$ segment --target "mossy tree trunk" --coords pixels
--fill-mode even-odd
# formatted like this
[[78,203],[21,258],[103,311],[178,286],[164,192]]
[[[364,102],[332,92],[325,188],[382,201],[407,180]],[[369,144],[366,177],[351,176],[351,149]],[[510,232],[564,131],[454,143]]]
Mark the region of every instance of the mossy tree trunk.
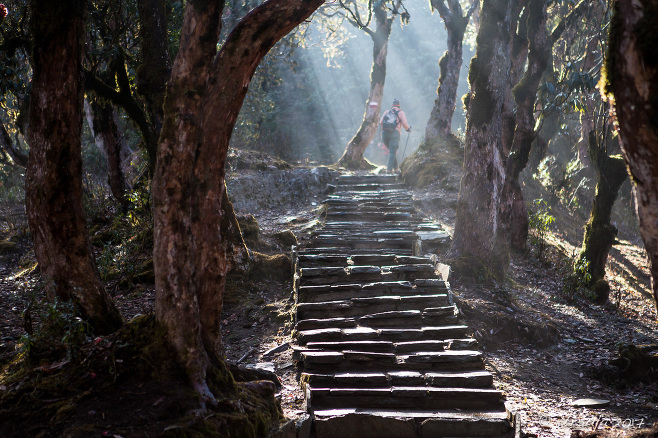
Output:
[[386,68],[388,43],[394,16],[388,17],[383,2],[375,2],[373,5],[376,24],[375,32],[366,27],[362,28],[371,38],[373,42],[373,61],[370,78],[370,89],[362,122],[357,132],[348,144],[342,156],[336,164],[349,169],[362,169],[372,167],[363,157],[365,150],[372,141],[377,132],[381,110],[383,92],[386,75]]
[[[510,244],[513,249],[522,250],[526,247],[529,226],[528,219],[528,212],[518,180],[520,174],[530,161],[533,168],[538,166],[545,154],[550,140],[559,132],[560,114],[555,108],[544,112],[539,130],[534,131],[535,120],[534,111],[537,90],[541,80],[548,80],[554,76],[551,54],[551,49],[563,33],[566,28],[574,25],[582,14],[588,4],[585,0],[581,0],[553,30],[550,35],[546,34],[546,19],[539,16],[538,4],[531,2],[527,4],[526,11],[529,21],[523,22],[527,37],[528,63],[524,76],[513,90],[514,101],[518,107],[514,120],[514,132],[508,164],[508,177],[510,181],[511,201]],[[540,27],[542,21],[545,27]],[[534,156],[529,155],[534,151]]]
[[505,175],[505,158],[501,138],[503,101],[510,68],[510,29],[512,18],[512,0],[493,0],[482,4],[480,27],[477,38],[476,55],[471,62],[469,75],[470,93],[465,149],[464,168],[458,201],[453,242],[448,254],[456,271],[466,275],[478,273],[463,272],[468,269],[487,269],[487,275],[499,278],[504,277],[509,261],[509,245],[497,246],[496,236],[499,232],[498,206],[502,193]]
[[82,196],[82,177],[81,138],[83,95],[81,76],[82,39],[84,28],[85,0],[54,2],[47,0],[33,0],[30,5],[32,14],[31,30],[33,39],[33,71],[28,134],[30,149],[26,179],[26,208],[35,250],[41,273],[46,283],[46,292],[49,297],[75,302],[83,316],[98,333],[109,333],[122,326],[122,318],[104,288],[94,261],[83,211]]
[[444,0],[430,0],[431,9],[437,9],[446,27],[447,37],[447,49],[439,62],[440,70],[439,85],[437,91],[437,96],[425,129],[425,146],[433,144],[440,138],[446,138],[452,135],[451,128],[452,120],[456,105],[456,98],[459,79],[459,75],[463,60],[463,37],[470,18],[479,2],[474,2],[465,15],[459,1],[455,0]]
[[255,69],[272,46],[322,4],[323,0],[267,0],[244,17],[229,35],[218,53],[216,48],[221,26],[221,18],[224,2],[210,2],[203,0],[191,0],[186,4],[180,47],[174,63],[165,101],[164,119],[153,186],[154,210],[154,265],[156,281],[156,317],[162,323],[193,386],[207,402],[216,398],[208,385],[207,378],[213,364],[221,361],[220,315],[227,268],[227,257],[220,227],[222,223],[222,202],[225,194],[224,167],[231,134]]
[[519,181],[519,175],[528,163],[532,143],[535,137],[535,104],[538,87],[548,62],[551,47],[547,30],[546,0],[530,0],[526,7],[526,21],[523,26],[526,30],[528,52],[526,69],[520,81],[513,89],[513,93],[516,109],[514,120],[515,127],[509,156],[507,160],[505,186],[500,209],[502,229],[506,231],[499,235],[509,241],[512,248],[519,250],[524,249],[528,233],[528,216]]
[[654,28],[658,19],[658,6],[655,0],[618,0],[615,4],[615,13],[612,20],[609,49],[606,68],[608,83],[605,89],[614,96],[616,115],[619,123],[622,152],[630,172],[641,233],[649,259],[653,293],[658,306],[658,34]]
[[[588,153],[597,173],[597,183],[590,217],[586,225],[584,238],[578,260],[588,262],[588,271],[591,276],[589,286],[593,286],[605,277],[605,268],[609,251],[614,243],[617,233],[616,227],[610,223],[612,209],[620,188],[628,176],[624,159],[619,155],[608,155],[605,145],[606,141],[598,142],[594,130],[589,133],[589,144]],[[597,297],[597,301],[604,302],[609,298],[606,293]],[[597,287],[596,289],[605,292],[610,289]]]
[[166,88],[166,83],[169,78],[171,71],[170,55],[168,49],[167,18],[164,0],[138,0],[138,6],[140,33],[141,64],[137,70],[137,90],[144,98],[146,102],[146,108],[152,130],[155,134],[155,138],[148,137],[147,147],[151,168],[155,169],[155,159],[157,155],[157,137],[161,131],[164,113],[163,105]]

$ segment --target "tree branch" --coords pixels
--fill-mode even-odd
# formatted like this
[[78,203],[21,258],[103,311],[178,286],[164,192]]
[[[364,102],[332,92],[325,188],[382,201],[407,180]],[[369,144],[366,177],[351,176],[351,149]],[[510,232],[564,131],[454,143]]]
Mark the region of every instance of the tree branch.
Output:
[[466,20],[470,19],[470,18],[478,8],[479,6],[479,1],[477,0],[472,0],[471,5],[465,17]]
[[452,19],[452,15],[449,9],[446,5],[444,0],[430,0],[430,6],[432,10],[436,9],[439,13],[442,19],[447,23],[447,21]]
[[13,163],[21,167],[25,168],[27,165],[28,156],[17,149],[14,146],[11,138],[3,123],[0,120],[0,147],[2,151],[4,156],[2,161],[6,163],[6,158],[7,154],[11,159]]
[[[98,96],[108,100],[115,105],[122,108],[131,119],[135,122],[147,143],[151,140],[154,135],[152,128],[147,119],[146,114],[140,105],[133,97],[131,92],[122,87],[126,85],[127,75],[123,79],[121,73],[117,72],[120,91],[108,85],[99,78],[93,72],[83,69],[85,89],[92,91]],[[123,70],[125,74],[125,64]]]
[[580,17],[583,12],[585,8],[589,3],[585,0],[581,0],[571,11],[555,28],[551,33],[550,40],[553,46],[561,36],[563,32],[568,26],[572,25],[575,20]]

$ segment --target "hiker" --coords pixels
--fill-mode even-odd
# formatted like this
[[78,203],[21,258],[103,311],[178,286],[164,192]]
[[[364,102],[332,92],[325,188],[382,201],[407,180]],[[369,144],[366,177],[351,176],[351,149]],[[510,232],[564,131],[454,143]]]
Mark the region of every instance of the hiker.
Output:
[[396,156],[398,148],[400,144],[400,131],[403,126],[407,132],[411,132],[411,127],[408,125],[405,114],[400,107],[400,103],[398,99],[394,99],[391,108],[383,114],[380,120],[380,125],[382,128],[382,141],[389,151],[387,167],[387,173],[397,172],[399,170]]

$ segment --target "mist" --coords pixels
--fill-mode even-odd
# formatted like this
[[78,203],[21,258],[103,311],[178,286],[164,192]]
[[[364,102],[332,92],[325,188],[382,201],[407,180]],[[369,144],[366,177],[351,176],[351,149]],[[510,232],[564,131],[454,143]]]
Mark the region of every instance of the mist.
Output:
[[[412,128],[412,134],[402,133],[399,159],[411,154],[423,140],[425,127],[435,100],[439,74],[439,60],[446,49],[446,33],[443,22],[438,13],[431,13],[428,4],[415,2],[407,6],[411,16],[409,24],[404,26],[397,18],[393,24],[388,47],[386,80],[381,112],[390,108],[393,99],[398,98]],[[373,46],[372,39],[365,33],[344,22],[342,26],[350,37],[336,48],[341,52],[328,60],[323,53],[322,48],[326,34],[314,20],[311,24],[309,48],[301,51],[301,59],[313,74],[311,79],[324,103],[324,118],[333,126],[334,140],[329,146],[334,159],[340,157],[350,139],[357,131],[361,123],[370,86],[370,76]],[[468,91],[467,76],[468,63],[472,55],[472,48],[465,43],[464,56],[458,92],[458,99]],[[380,139],[378,134],[366,151],[365,157],[377,164],[383,164],[377,152]],[[458,102],[453,121],[454,130],[459,130],[465,122],[463,106]]]

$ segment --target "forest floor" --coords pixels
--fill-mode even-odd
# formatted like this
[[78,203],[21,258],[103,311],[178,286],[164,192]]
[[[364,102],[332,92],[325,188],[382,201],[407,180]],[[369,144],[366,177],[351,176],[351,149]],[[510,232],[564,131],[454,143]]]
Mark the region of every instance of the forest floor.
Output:
[[[578,291],[565,292],[565,280],[575,249],[582,237],[582,226],[558,222],[545,238],[546,248],[540,258],[534,243],[526,253],[513,255],[508,280],[504,284],[483,286],[466,283],[457,278],[451,278],[451,286],[467,323],[485,351],[487,367],[494,375],[496,387],[505,392],[510,408],[521,415],[524,434],[528,437],[566,437],[574,429],[613,428],[617,430],[636,429],[658,421],[658,383],[625,382],[610,361],[616,357],[620,346],[627,344],[658,344],[658,328],[655,307],[651,296],[646,256],[639,240],[623,240],[611,250],[607,273],[611,286],[610,304],[594,305]],[[305,413],[303,393],[299,385],[299,373],[288,346],[293,342],[293,319],[292,284],[284,279],[239,277],[226,290],[222,325],[226,357],[229,361],[274,371],[283,383],[277,394],[285,415],[292,419]],[[24,333],[24,310],[38,289],[39,279],[34,269],[34,257],[19,209],[3,212],[5,221],[0,240],[9,238],[16,245],[0,257],[0,365],[12,360]],[[319,191],[310,197],[311,201],[293,208],[272,208],[262,211],[251,211],[260,226],[259,251],[266,253],[283,252],[272,236],[289,229],[303,245],[317,223],[323,193]],[[412,191],[419,211],[450,228],[454,225],[456,193],[431,184],[427,189]],[[115,283],[110,289],[126,320],[153,311],[154,287],[146,281],[124,290]],[[610,405],[600,409],[575,407],[571,403],[582,398],[606,399]],[[265,354],[276,346],[281,351]],[[0,398],[7,387],[0,385]]]

